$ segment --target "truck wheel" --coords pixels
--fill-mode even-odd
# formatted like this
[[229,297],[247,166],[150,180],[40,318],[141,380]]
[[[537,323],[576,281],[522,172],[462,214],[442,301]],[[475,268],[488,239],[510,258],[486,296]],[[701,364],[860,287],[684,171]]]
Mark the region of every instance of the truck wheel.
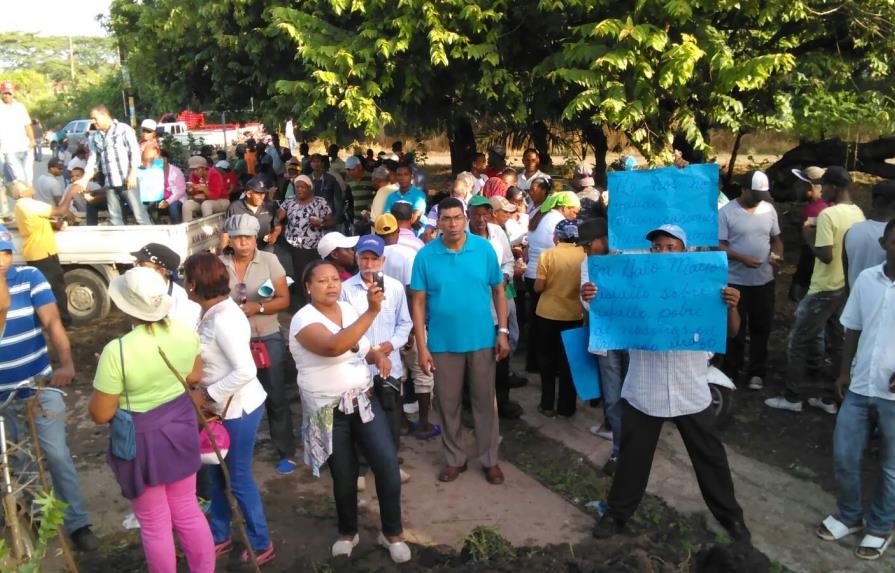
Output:
[[99,274],[87,269],[72,269],[65,273],[66,290],[69,312],[75,324],[84,324],[106,317],[110,310],[111,302],[105,281]]

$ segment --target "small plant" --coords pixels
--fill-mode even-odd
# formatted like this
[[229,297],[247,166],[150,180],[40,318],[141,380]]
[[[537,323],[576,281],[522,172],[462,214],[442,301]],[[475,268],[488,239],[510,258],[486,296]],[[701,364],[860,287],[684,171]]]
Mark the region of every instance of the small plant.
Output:
[[494,561],[514,558],[516,554],[515,550],[509,542],[499,534],[499,526],[477,526],[464,540],[464,544],[460,555],[467,561],[477,562],[484,561]]
[[39,525],[32,555],[28,561],[18,564],[15,569],[7,569],[6,564],[10,562],[11,556],[5,540],[0,538],[0,564],[4,565],[3,571],[14,571],[18,573],[39,573],[41,563],[46,555],[50,540],[58,535],[59,527],[63,522],[64,517],[63,510],[69,506],[55,497],[51,491],[41,491],[33,500],[33,515],[39,515]]

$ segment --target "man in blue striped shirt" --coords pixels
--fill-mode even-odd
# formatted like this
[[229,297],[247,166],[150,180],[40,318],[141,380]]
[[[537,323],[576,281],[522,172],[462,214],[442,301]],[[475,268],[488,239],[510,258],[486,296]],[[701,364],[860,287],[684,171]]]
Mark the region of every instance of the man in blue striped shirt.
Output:
[[[40,391],[35,421],[40,442],[57,497],[69,504],[64,513],[65,530],[80,550],[95,550],[99,543],[90,529],[90,519],[86,512],[78,478],[67,443],[65,429],[65,405],[60,388],[70,384],[75,374],[70,345],[50,286],[40,271],[32,267],[12,267],[13,245],[10,234],[5,227],[0,226],[0,273],[5,279],[11,297],[5,328],[0,339],[0,401],[7,396],[4,389],[23,381],[40,377],[50,377],[49,388]],[[9,436],[15,442],[19,433],[28,432],[24,399],[17,399],[10,409],[13,415],[7,416]],[[52,369],[43,333],[45,327],[59,359],[59,368]]]

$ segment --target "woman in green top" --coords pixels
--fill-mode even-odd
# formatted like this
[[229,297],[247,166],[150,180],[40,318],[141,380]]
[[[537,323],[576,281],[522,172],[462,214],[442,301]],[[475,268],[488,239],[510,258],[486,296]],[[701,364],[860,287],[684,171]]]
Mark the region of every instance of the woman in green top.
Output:
[[166,319],[171,303],[166,284],[159,274],[149,268],[135,267],[111,282],[110,295],[117,307],[129,316],[134,326],[130,332],[108,343],[100,357],[89,407],[90,415],[97,424],[109,423],[118,408],[126,409],[133,418],[136,440],[136,457],[131,460],[118,459],[109,448],[107,459],[124,496],[130,499],[139,524],[149,571],[161,573],[176,573],[176,557],[172,529],[178,533],[191,572],[213,573],[215,565],[214,544],[209,525],[197,503],[196,492],[196,473],[201,465],[196,415],[190,397],[177,377],[168,367],[160,354],[161,349],[183,378],[198,379],[201,375],[198,336],[194,329],[176,319]]

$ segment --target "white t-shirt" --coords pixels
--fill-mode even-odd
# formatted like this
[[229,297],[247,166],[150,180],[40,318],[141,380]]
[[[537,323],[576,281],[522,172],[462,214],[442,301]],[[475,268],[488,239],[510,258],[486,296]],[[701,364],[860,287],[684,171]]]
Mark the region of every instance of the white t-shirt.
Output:
[[289,334],[289,346],[297,368],[297,383],[302,393],[307,392],[316,397],[326,397],[337,399],[344,393],[355,388],[363,388],[370,384],[370,373],[365,362],[365,356],[370,349],[370,344],[366,336],[360,338],[358,352],[347,351],[339,356],[327,357],[313,353],[300,344],[296,337],[304,328],[317,323],[323,324],[331,333],[335,334],[358,319],[358,314],[350,304],[344,301],[338,301],[342,314],[342,325],[337,325],[319,311],[311,304],[307,304],[296,313],[291,322]]
[[31,125],[31,119],[24,105],[17,101],[13,101],[9,104],[0,102],[0,153],[13,153],[27,151],[30,143],[25,130],[26,125]]
[[522,190],[528,191],[530,189],[532,181],[538,178],[543,178],[550,182],[550,176],[538,170],[530,177],[526,178],[524,170],[521,170],[517,176],[517,187]]
[[541,252],[554,246],[554,232],[557,224],[564,219],[563,214],[556,210],[551,210],[543,216],[535,230],[529,233],[527,266],[524,275],[525,278],[536,279],[536,274],[538,262]]
[[416,255],[416,251],[411,248],[401,244],[387,245],[384,250],[385,260],[383,271],[386,275],[397,280],[405,287],[410,284],[413,264]]
[[168,318],[176,318],[194,328],[198,325],[201,313],[201,306],[197,303],[190,300],[187,293],[184,288],[177,284],[172,282],[170,295],[172,299],[172,305],[168,314]]

